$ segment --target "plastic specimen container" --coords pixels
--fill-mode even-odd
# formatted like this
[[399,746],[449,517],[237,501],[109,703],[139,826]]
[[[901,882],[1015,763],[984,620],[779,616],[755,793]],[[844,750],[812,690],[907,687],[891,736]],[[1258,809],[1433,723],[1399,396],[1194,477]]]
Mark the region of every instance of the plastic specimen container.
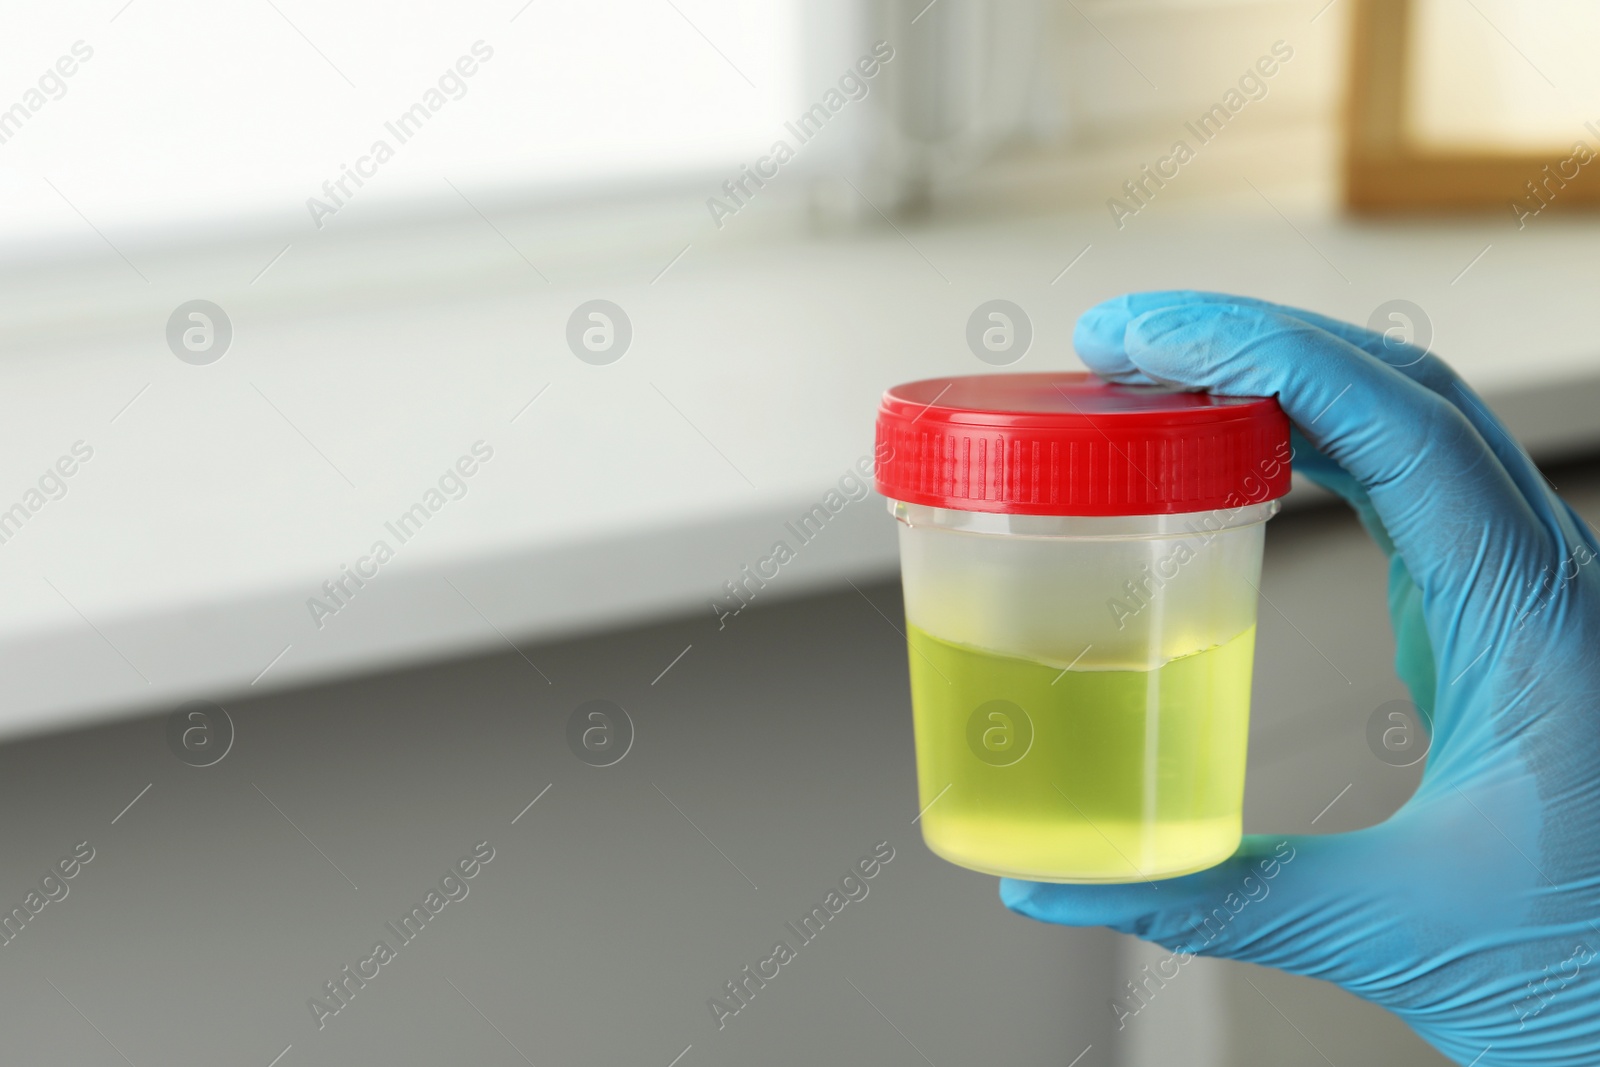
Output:
[[1231,855],[1240,840],[1259,576],[1265,524],[1290,486],[1289,425],[1276,401],[1111,384],[1083,373],[962,376],[909,383],[886,391],[879,411],[877,485],[898,520],[922,831],[930,850],[955,864],[993,874],[1057,882],[1124,882],[1172,877],[1210,867]]

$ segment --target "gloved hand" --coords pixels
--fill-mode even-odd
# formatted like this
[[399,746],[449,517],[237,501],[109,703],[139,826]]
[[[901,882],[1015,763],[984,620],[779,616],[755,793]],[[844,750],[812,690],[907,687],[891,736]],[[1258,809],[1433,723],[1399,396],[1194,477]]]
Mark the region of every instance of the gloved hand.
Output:
[[1059,885],[1002,880],[1001,900],[1022,915],[1060,924],[1109,926],[1181,952],[1243,960],[1328,980],[1395,1013],[1442,1053],[1464,1065],[1600,1065],[1600,566],[1593,532],[1557,495],[1484,405],[1440,359],[1363,329],[1299,311],[1226,295],[1169,292],[1126,296],[1091,309],[1078,323],[1075,344],[1090,368],[1117,382],[1168,383],[1233,395],[1276,395],[1297,429],[1294,467],[1346,498],[1390,557],[1389,609],[1399,642],[1397,668],[1435,733],[1420,788],[1392,818],[1377,826],[1345,834],[1252,836],[1220,867],[1159,883]]

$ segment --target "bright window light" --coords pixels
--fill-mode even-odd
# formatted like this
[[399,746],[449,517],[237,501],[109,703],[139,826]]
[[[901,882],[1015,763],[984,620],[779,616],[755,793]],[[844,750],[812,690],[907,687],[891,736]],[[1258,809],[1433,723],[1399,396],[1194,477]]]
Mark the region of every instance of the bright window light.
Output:
[[799,0],[613,0],[591,3],[514,0],[449,5],[409,0],[239,0],[101,0],[91,5],[28,4],[10,13],[0,56],[0,240],[40,240],[94,226],[104,231],[210,229],[233,225],[338,226],[376,208],[477,191],[523,189],[534,195],[723,169],[762,150],[800,99],[801,41]]

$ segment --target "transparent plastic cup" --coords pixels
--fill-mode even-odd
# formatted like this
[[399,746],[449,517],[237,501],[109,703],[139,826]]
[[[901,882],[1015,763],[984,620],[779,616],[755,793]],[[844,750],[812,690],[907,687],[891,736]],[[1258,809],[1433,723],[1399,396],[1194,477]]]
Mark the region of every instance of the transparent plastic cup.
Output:
[[1125,882],[1176,876],[1213,866],[1233,853],[1240,839],[1256,614],[1264,526],[1289,484],[1287,423],[1275,401],[1107,385],[1085,375],[993,375],[912,383],[889,391],[880,414],[878,485],[899,522],[922,831],[929,848],[952,863],[993,874],[1060,882]]

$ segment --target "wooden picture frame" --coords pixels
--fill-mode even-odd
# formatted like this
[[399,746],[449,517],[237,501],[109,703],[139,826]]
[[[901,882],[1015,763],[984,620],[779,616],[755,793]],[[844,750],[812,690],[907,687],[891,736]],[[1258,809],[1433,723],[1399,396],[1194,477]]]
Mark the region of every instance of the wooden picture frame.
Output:
[[[1361,215],[1482,211],[1496,210],[1525,225],[1515,205],[1534,212],[1600,205],[1600,167],[1582,167],[1570,178],[1554,172],[1571,152],[1556,146],[1542,155],[1523,151],[1489,152],[1438,150],[1415,144],[1409,135],[1407,113],[1409,35],[1413,24],[1411,0],[1354,0],[1344,123],[1343,196],[1346,209]],[[1600,152],[1600,132],[1585,140]]]

